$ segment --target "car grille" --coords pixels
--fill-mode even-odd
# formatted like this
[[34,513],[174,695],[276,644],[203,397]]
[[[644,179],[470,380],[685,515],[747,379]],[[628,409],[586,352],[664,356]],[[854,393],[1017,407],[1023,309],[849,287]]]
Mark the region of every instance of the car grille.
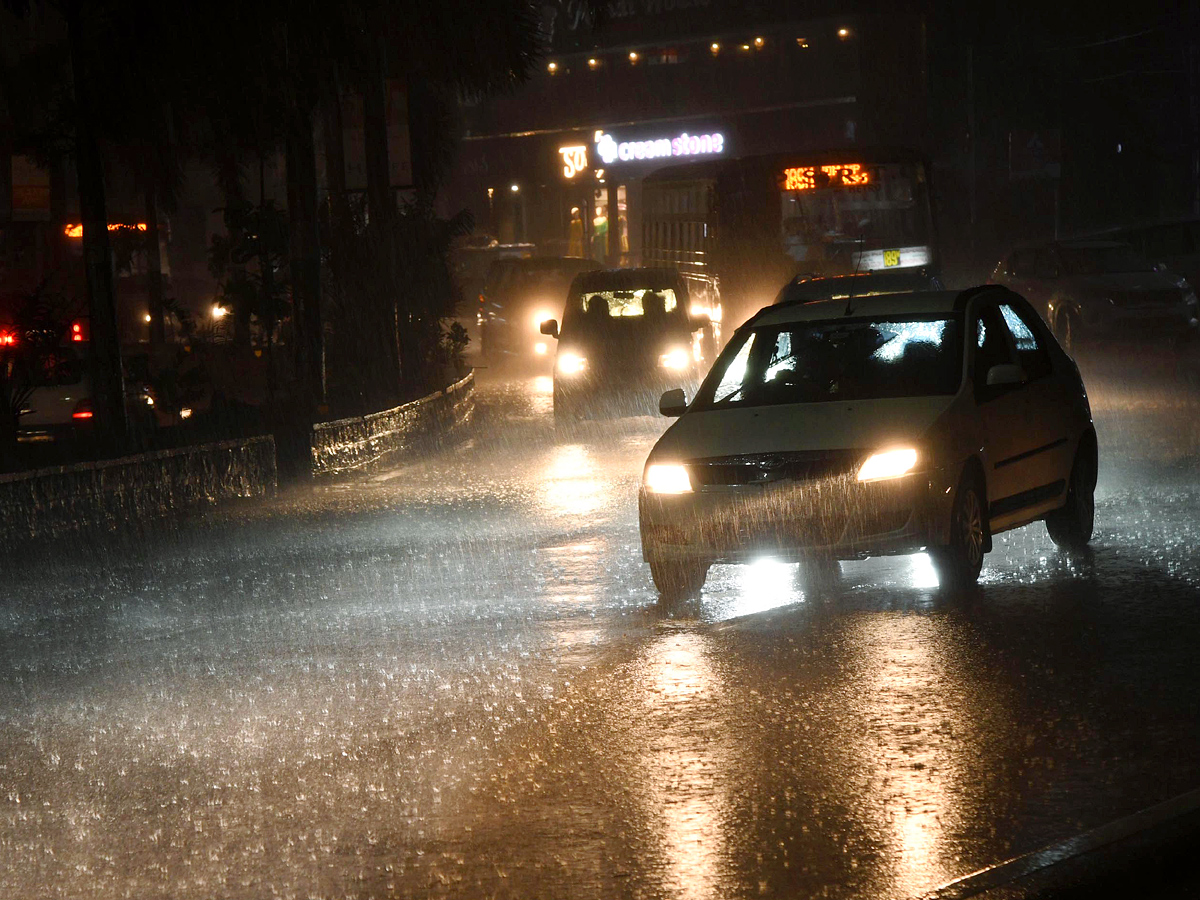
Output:
[[828,451],[792,452],[743,455],[690,460],[687,465],[694,483],[700,486],[735,486],[804,481],[844,476],[854,472],[866,454],[860,450],[835,450]]
[[1127,291],[1119,291],[1109,294],[1114,305],[1121,308],[1144,307],[1162,307],[1175,305],[1181,303],[1181,292],[1175,288],[1167,289]]

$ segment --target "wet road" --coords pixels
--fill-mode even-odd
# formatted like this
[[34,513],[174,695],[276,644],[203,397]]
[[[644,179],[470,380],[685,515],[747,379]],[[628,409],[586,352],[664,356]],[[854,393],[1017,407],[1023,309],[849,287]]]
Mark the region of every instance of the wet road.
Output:
[[842,584],[805,595],[791,566],[715,567],[700,601],[670,612],[659,611],[638,546],[635,492],[642,462],[664,421],[632,418],[556,438],[546,380],[483,374],[476,438],[433,459],[353,482],[290,492],[266,506],[236,507],[129,539],[78,543],[41,558],[5,559],[0,598],[0,897],[492,897],[905,897],[1200,785],[1200,684],[1195,649],[1200,633],[1200,401],[1156,372],[1131,380],[1118,360],[1091,385],[1103,453],[1094,554],[1081,562],[1060,557],[1039,524],[998,538],[975,596],[943,597],[925,557],[843,564]]

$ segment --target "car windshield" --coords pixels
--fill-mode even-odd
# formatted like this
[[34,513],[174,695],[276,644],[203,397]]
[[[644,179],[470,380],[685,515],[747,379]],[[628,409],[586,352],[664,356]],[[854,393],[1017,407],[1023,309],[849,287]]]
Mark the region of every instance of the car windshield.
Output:
[[582,292],[577,301],[578,311],[590,316],[605,316],[605,310],[608,318],[652,317],[657,313],[669,313],[679,307],[675,291],[669,288],[658,289],[611,290],[589,291]]
[[719,359],[698,398],[698,408],[748,407],[792,403],[807,403],[953,394],[960,385],[962,350],[958,318],[941,316],[789,323],[750,330],[735,338]]
[[1153,265],[1148,259],[1137,252],[1133,247],[1124,245],[1093,247],[1060,247],[1060,253],[1066,273],[1072,275],[1098,275],[1153,271]]

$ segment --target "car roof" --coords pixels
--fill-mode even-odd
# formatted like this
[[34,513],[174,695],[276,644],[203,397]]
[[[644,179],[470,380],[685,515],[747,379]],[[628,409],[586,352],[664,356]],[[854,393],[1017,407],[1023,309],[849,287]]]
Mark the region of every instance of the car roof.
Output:
[[797,299],[808,298],[815,300],[833,296],[845,296],[846,291],[860,291],[864,293],[886,289],[898,292],[906,292],[923,287],[927,289],[935,286],[933,276],[924,268],[895,271],[877,271],[831,276],[797,275],[781,292],[777,303]]
[[950,314],[962,309],[971,296],[984,290],[1010,293],[1002,288],[985,287],[959,291],[931,291],[876,295],[846,299],[787,302],[764,308],[748,322],[755,326],[788,324],[794,322],[831,320],[846,317],[848,309],[850,318],[879,318],[890,315],[923,315]]

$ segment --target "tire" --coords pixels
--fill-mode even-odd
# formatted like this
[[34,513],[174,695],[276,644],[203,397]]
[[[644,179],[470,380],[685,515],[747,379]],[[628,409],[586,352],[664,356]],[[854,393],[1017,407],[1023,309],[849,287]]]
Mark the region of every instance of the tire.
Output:
[[958,487],[951,512],[949,545],[930,549],[930,557],[938,576],[940,586],[944,588],[965,588],[976,584],[989,538],[983,491],[979,485],[979,478],[969,470],[963,477]]
[[1086,439],[1077,451],[1072,468],[1066,501],[1063,507],[1050,513],[1045,520],[1048,533],[1057,547],[1068,552],[1077,552],[1085,549],[1093,534],[1095,509],[1094,496],[1097,473],[1097,461],[1094,439]]
[[658,560],[651,558],[649,562],[653,583],[664,601],[693,599],[699,597],[708,573],[709,563],[698,560],[670,561]]

